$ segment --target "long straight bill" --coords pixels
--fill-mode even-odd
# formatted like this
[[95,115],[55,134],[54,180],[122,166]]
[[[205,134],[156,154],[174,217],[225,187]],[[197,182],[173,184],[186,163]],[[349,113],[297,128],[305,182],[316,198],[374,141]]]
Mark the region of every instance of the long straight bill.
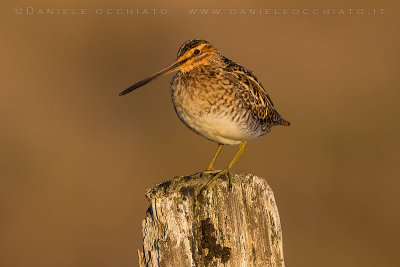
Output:
[[168,73],[176,70],[177,67],[183,63],[184,62],[175,62],[175,63],[157,73],[151,76],[136,83],[130,87],[120,93],[119,96],[125,95],[126,94],[146,84],[150,82],[158,77]]

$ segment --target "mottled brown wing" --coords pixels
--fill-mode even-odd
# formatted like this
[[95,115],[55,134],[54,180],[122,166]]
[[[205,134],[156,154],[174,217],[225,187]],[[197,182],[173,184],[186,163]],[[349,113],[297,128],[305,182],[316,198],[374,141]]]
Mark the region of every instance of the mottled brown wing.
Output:
[[230,80],[236,84],[245,107],[250,110],[253,117],[261,121],[269,126],[270,125],[282,124],[285,122],[275,109],[272,101],[263,87],[256,77],[252,72],[228,59],[224,60],[227,64],[226,67],[227,75],[231,76]]

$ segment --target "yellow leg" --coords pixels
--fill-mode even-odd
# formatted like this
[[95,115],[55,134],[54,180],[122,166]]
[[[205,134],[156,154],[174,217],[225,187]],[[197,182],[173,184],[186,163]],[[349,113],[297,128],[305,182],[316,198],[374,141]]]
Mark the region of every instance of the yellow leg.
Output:
[[[209,180],[202,188],[200,191],[200,192],[204,190],[212,181],[222,176],[223,175],[227,174],[229,179],[229,188],[231,188],[230,174],[229,173],[230,170],[234,165],[238,159],[244,151],[247,143],[248,142],[244,141],[240,143],[238,151],[233,159],[226,169],[220,172]],[[218,147],[217,154],[219,153],[220,147]],[[222,144],[221,147],[222,149]]]
[[218,144],[218,147],[216,152],[210,164],[209,163],[209,168],[208,166],[207,171],[211,171],[213,168],[213,166],[217,158],[220,153],[221,150],[223,146],[223,144]]
[[232,168],[238,159],[244,151],[247,143],[248,142],[244,141],[240,143],[238,151],[235,156],[234,158],[229,165],[227,169],[228,169],[228,171]]

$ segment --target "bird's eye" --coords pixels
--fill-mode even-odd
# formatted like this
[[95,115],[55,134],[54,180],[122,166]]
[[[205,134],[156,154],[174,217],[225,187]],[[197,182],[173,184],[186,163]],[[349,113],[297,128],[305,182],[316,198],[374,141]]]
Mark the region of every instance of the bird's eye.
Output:
[[200,54],[200,50],[199,49],[195,49],[194,52],[195,56],[196,55]]

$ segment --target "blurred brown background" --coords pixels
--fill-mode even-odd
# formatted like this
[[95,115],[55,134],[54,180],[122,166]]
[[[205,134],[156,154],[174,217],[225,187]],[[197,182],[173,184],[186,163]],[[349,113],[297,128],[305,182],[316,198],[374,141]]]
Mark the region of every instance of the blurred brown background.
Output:
[[[400,23],[398,6],[388,1],[243,1],[179,1],[95,1],[88,3],[77,1],[56,2],[39,0],[32,3],[25,1],[2,1],[1,13],[0,170],[0,266],[137,266],[137,249],[141,247],[141,222],[148,206],[143,192],[154,184],[178,175],[191,174],[207,167],[216,145],[189,131],[176,116],[171,103],[168,86],[172,76],[163,77],[125,97],[118,97],[118,93],[140,79],[172,63],[180,46],[186,39],[201,38],[209,40],[226,56],[253,70],[265,86],[278,109],[292,124],[290,128],[277,127],[267,136],[251,143],[235,168],[235,172],[250,172],[265,178],[274,190],[280,212],[284,237],[284,250],[287,266],[398,266],[400,213],[399,136],[400,89],[399,72]],[[384,15],[235,15],[189,16],[187,8],[365,8],[385,8]],[[95,15],[96,8],[140,8],[167,8],[168,15]],[[16,15],[14,7],[44,8],[88,9],[87,15]],[[222,168],[233,157],[236,147],[225,148],[216,166]]]

